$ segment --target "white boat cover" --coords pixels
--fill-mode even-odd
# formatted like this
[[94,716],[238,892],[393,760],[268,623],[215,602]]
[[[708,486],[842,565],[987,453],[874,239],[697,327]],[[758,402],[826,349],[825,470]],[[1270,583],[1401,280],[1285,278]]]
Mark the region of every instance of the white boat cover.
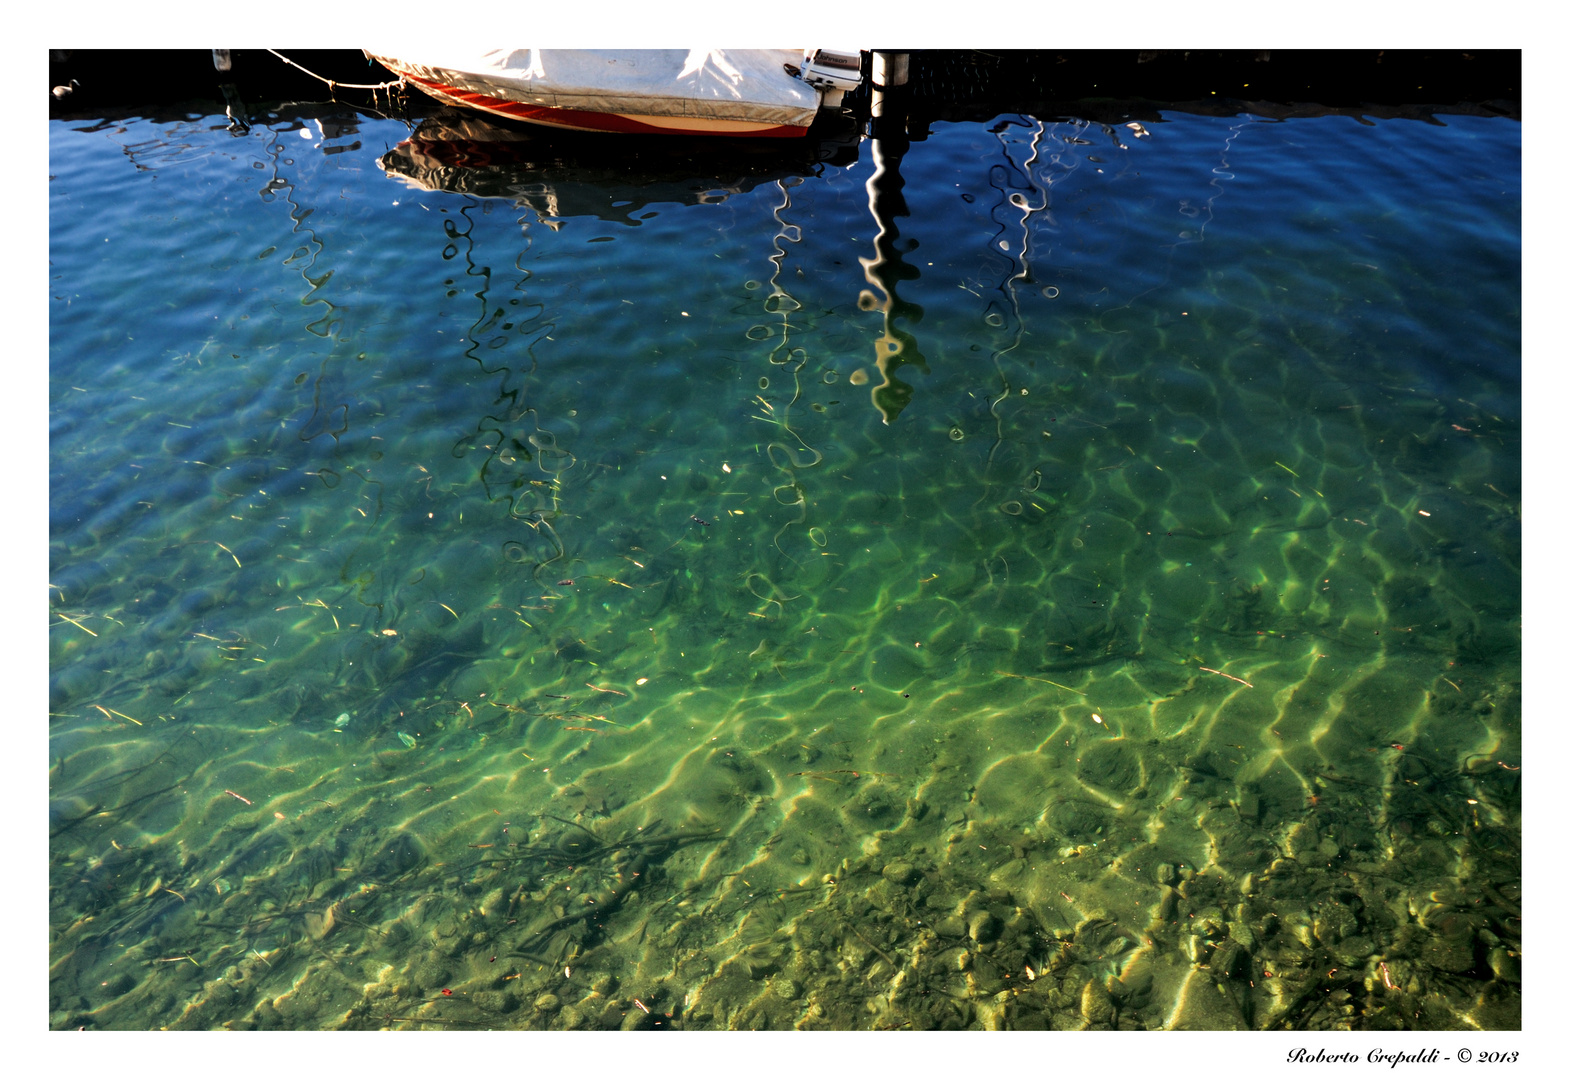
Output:
[[574,50],[540,49],[433,52],[423,55],[367,48],[365,53],[392,68],[471,92],[539,106],[599,113],[770,123],[806,127],[812,123],[820,102],[820,92],[786,72],[784,65],[802,63],[801,49],[685,50]]

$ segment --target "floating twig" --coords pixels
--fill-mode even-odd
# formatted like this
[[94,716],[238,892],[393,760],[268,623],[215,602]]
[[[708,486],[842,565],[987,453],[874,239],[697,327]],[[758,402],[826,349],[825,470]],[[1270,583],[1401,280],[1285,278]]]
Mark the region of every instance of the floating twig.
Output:
[[1083,697],[1087,696],[1082,692],[1055,682],[1051,680],[1015,674],[1003,671],[999,671],[995,670],[995,674],[1003,676],[1045,683],[1076,694]]
[[117,711],[112,709],[109,709],[100,705],[95,704],[90,707],[96,708],[108,715],[112,714],[134,723],[140,726],[145,726],[142,722]]
[[886,778],[893,778],[894,774],[881,773],[869,770],[838,769],[836,770],[808,771],[793,773],[792,776],[808,776],[816,778],[829,779],[829,774],[848,774],[857,779],[861,779],[864,774]]
[[1202,666],[1200,670],[1215,674],[1217,674],[1248,687],[1253,688],[1253,684],[1245,680],[1217,670]]
[[82,624],[62,613],[56,612],[63,620],[70,623],[92,636],[97,637],[98,635]]

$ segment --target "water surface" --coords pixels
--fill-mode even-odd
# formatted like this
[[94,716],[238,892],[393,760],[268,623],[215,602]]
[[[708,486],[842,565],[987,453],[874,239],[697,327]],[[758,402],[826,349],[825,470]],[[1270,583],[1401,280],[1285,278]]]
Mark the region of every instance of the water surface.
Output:
[[1114,127],[1020,115],[937,126],[924,142],[772,148],[628,142],[626,151],[441,118],[409,123],[305,104],[234,131],[218,116],[50,124],[50,1009],[53,1028],[1515,1028],[1520,1026],[1520,126],[1507,120],[1194,117]]

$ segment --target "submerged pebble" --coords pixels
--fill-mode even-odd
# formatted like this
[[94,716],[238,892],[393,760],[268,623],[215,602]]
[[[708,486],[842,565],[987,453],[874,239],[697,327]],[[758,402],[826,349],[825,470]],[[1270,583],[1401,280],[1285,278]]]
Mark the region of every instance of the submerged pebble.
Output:
[[1106,989],[1096,980],[1092,979],[1086,983],[1082,991],[1080,1008],[1082,1016],[1088,1024],[1096,1024],[1105,1023],[1112,1018],[1113,1010],[1113,1003]]
[[1508,950],[1502,947],[1497,947],[1490,951],[1488,958],[1489,966],[1498,979],[1514,982],[1521,982],[1521,968],[1518,958]]
[[974,913],[969,921],[968,932],[972,940],[979,942],[988,942],[994,940],[999,936],[1001,925],[997,917],[987,910],[982,910]]

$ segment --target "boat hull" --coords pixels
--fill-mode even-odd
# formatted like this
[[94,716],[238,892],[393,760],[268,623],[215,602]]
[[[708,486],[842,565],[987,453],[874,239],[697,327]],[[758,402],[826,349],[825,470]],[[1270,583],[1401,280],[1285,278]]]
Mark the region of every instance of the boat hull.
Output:
[[821,100],[820,92],[785,73],[782,59],[794,55],[788,50],[751,50],[744,54],[671,50],[616,54],[525,50],[489,53],[466,60],[425,62],[367,51],[369,55],[430,96],[446,104],[542,126],[586,132],[768,138],[799,138],[806,135]]

